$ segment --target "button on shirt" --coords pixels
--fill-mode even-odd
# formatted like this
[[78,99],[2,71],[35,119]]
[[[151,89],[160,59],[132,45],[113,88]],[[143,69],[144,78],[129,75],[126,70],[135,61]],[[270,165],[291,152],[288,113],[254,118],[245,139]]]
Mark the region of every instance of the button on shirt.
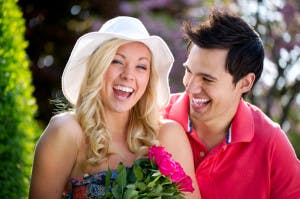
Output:
[[205,156],[205,152],[201,151],[200,152],[200,158],[203,158]]
[[190,123],[188,114],[189,99],[187,93],[182,93],[173,95],[168,106],[165,108],[164,117],[169,119],[173,119],[181,124],[187,133],[193,152],[196,175],[200,190],[203,199],[249,199],[266,199],[270,198],[275,199],[296,199],[300,198],[300,162],[297,158],[294,150],[285,134],[278,125],[274,123],[256,107],[242,100],[240,101],[237,112],[232,122],[230,131],[225,139],[217,146],[208,152]]

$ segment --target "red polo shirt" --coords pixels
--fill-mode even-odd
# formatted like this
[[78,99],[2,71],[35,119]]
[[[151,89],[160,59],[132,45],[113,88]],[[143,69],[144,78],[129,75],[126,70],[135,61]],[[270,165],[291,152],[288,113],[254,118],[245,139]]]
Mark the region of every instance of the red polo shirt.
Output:
[[193,151],[197,179],[201,193],[203,199],[266,199],[270,198],[275,199],[300,199],[300,162],[297,158],[294,150],[285,134],[276,123],[273,122],[256,107],[242,100],[240,102],[229,132],[223,142],[213,149],[208,152],[193,128],[188,116],[189,98],[187,94],[183,93],[173,95],[168,106],[165,109],[164,117],[175,120],[183,126],[189,138]]

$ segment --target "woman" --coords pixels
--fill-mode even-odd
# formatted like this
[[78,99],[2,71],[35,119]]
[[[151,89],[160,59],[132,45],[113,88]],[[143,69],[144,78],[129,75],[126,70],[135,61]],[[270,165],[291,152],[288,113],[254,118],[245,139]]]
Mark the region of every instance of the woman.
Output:
[[[150,36],[144,26],[138,19],[130,17],[117,17],[105,23],[98,32],[89,33],[83,36],[77,41],[69,59],[62,77],[62,89],[65,96],[74,106],[75,110],[54,116],[50,121],[39,141],[36,148],[29,197],[31,199],[59,199],[63,194],[65,198],[88,198],[92,191],[88,190],[88,184],[92,182],[95,177],[101,175],[105,176],[107,170],[115,170],[121,161],[126,167],[130,167],[136,159],[147,156],[149,146],[162,144],[172,154],[174,159],[180,163],[187,174],[191,176],[195,190],[192,194],[186,195],[187,198],[199,198],[199,191],[195,180],[193,162],[190,146],[186,137],[180,126],[174,122],[166,121],[161,125],[159,113],[159,108],[166,104],[169,98],[168,74],[173,61],[173,56],[165,43],[160,37]],[[100,198],[106,191],[98,190],[96,194]],[[177,144],[181,145],[179,152]],[[172,139],[176,135],[177,139]]]

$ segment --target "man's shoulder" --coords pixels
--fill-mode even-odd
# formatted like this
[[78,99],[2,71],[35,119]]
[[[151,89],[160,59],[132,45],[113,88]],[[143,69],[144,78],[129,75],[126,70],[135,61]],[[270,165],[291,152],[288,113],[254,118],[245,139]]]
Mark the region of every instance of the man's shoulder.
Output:
[[185,92],[183,93],[175,93],[171,94],[171,97],[168,105],[162,110],[162,114],[165,119],[169,119],[174,120],[181,124],[185,129],[186,127],[187,122],[188,118],[188,96]]
[[182,102],[182,98],[187,94],[183,93],[172,93],[168,104],[164,107],[163,111],[163,115],[167,118],[169,117],[167,116],[173,107],[176,106],[177,109],[178,107],[179,106],[183,106],[178,104],[183,104],[179,102]]
[[179,98],[185,95],[186,94],[182,92],[180,93],[172,93],[171,95],[169,104],[172,104],[176,102],[176,100],[177,102]]
[[269,142],[269,141],[279,137],[285,137],[284,133],[285,134],[280,125],[275,121],[274,121],[267,115],[257,106],[250,103],[246,102],[246,106],[248,110],[251,114],[250,114],[252,118],[253,119],[249,118],[248,122],[252,121],[253,128],[255,137],[264,142]]
[[251,113],[253,117],[254,123],[258,125],[258,124],[263,126],[265,127],[276,128],[276,129],[280,128],[280,125],[276,122],[274,121],[267,115],[257,106],[248,102],[246,102],[246,104],[251,112]]

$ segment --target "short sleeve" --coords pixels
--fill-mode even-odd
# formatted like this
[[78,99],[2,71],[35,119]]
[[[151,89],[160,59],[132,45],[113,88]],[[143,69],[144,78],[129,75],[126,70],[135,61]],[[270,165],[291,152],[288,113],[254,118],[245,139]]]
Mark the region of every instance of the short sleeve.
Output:
[[294,150],[285,133],[278,127],[276,132],[273,138],[270,160],[271,166],[270,164],[271,170],[271,197],[269,198],[276,199],[300,199],[300,161],[298,160]]

